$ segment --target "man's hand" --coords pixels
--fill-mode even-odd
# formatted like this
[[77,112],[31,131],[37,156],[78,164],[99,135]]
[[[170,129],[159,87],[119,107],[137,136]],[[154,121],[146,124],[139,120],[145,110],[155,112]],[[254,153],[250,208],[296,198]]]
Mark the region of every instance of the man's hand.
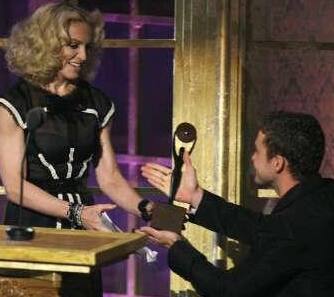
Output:
[[170,168],[154,163],[146,163],[145,165],[141,167],[141,172],[144,177],[148,180],[148,182],[161,191],[167,196],[169,195],[171,179],[172,170]]
[[[183,157],[184,164],[182,170],[182,176],[179,188],[176,194],[176,201],[182,202],[190,204],[194,207],[197,208],[202,198],[203,192],[202,188],[198,184],[195,168],[192,165],[189,153],[185,151]],[[163,192],[168,196],[170,188],[172,170],[169,168],[158,164],[152,163],[148,163],[141,168],[143,176],[147,178],[148,182]]]
[[190,204],[194,207],[197,208],[202,198],[203,194],[203,189],[199,186],[197,178],[196,171],[192,164],[189,153],[185,150],[183,157],[184,164],[182,168],[182,175],[180,185],[178,190],[176,194],[176,200],[180,202],[184,202]]
[[157,230],[151,227],[141,227],[138,232],[146,234],[153,243],[158,244],[159,244],[168,248],[170,248],[176,241],[181,239],[180,235],[170,231],[161,230]]

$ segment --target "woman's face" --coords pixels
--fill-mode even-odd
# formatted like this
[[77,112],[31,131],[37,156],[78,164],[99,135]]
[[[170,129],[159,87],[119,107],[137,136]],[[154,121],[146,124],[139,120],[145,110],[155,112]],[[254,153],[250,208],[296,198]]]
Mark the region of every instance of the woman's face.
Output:
[[63,82],[66,81],[71,81],[79,78],[80,74],[83,64],[87,59],[91,45],[92,31],[90,27],[87,23],[81,22],[72,22],[69,27],[69,33],[70,39],[69,43],[62,47],[62,51],[63,65],[62,69],[58,72],[57,81]]

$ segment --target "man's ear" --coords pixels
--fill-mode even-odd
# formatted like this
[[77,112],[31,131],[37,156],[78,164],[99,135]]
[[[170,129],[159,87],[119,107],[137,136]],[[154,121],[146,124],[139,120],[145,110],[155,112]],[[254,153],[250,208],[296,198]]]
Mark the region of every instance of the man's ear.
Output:
[[279,155],[277,155],[272,158],[273,165],[276,172],[276,173],[280,173],[284,170],[287,165],[287,161],[286,160],[283,156]]

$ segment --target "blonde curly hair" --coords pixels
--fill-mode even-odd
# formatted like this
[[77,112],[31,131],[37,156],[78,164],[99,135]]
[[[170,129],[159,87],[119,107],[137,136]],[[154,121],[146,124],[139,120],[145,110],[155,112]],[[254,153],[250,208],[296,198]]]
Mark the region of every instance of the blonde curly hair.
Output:
[[71,22],[86,22],[92,29],[92,38],[91,47],[87,56],[87,60],[82,68],[81,75],[82,79],[89,80],[93,78],[98,65],[101,51],[102,42],[104,38],[104,23],[100,11],[88,12],[74,5],[62,3],[53,3],[42,6],[35,11],[30,17],[15,25],[12,30],[6,46],[6,53],[5,55],[9,70],[25,79],[35,85],[43,86],[51,82],[55,79],[57,74],[62,67],[62,47],[70,43],[69,29]]

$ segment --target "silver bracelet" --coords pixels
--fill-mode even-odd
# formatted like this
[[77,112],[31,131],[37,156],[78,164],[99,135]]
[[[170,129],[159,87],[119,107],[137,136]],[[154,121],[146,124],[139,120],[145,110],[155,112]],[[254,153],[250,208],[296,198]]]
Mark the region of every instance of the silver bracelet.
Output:
[[84,206],[83,204],[79,204],[70,202],[69,204],[69,208],[67,212],[67,218],[69,221],[71,225],[71,228],[75,228],[82,227],[82,219],[81,217]]

